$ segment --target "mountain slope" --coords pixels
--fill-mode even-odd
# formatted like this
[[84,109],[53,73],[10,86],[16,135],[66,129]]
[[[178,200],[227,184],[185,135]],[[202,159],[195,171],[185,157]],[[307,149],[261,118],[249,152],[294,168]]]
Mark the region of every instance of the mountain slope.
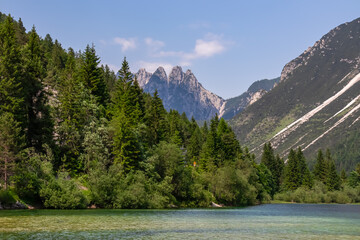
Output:
[[355,145],[360,146],[359,137],[355,134],[359,132],[360,123],[359,119],[360,113],[360,102],[359,98],[360,92],[359,70],[360,56],[360,18],[351,22],[343,24],[333,29],[297,58],[286,64],[282,72],[280,83],[271,91],[230,121],[241,143],[247,145],[259,157],[264,142],[271,141],[277,152],[286,157],[289,148],[302,147],[306,155],[312,157],[319,148],[331,148],[340,161],[336,163],[338,167],[349,169],[359,160],[360,152],[357,148],[347,148],[347,151],[358,152],[351,157],[344,158],[345,154],[340,148],[350,136],[357,141]]
[[263,95],[269,91],[279,82],[280,78],[279,76],[279,78],[271,79],[272,80],[265,79],[254,82],[248,89],[248,90],[239,96],[232,98],[226,100],[226,102],[222,116],[224,119],[228,120],[230,119],[242,111],[249,105],[260,99]]
[[193,73],[188,69],[185,74],[180,66],[176,66],[172,70],[168,78],[165,71],[161,66],[153,74],[149,73],[144,69],[140,69],[136,75],[137,78],[140,85],[144,90],[146,92],[153,94],[157,88],[157,90],[160,97],[163,101],[164,106],[167,110],[174,109],[180,112],[180,113],[185,112],[188,117],[193,117],[197,120],[207,120],[214,116],[216,113],[220,115],[225,103],[225,100],[213,93],[205,89],[198,81]]

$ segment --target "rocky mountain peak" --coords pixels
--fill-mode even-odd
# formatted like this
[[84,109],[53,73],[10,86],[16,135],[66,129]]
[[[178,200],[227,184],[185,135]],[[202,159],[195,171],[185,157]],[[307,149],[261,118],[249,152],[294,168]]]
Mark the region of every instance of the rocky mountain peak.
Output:
[[[281,82],[289,78],[293,75],[295,70],[308,64],[310,59],[316,59],[322,61],[321,58],[332,58],[333,64],[336,64],[338,61],[346,63],[353,66],[353,68],[357,68],[360,64],[360,59],[356,53],[348,55],[348,46],[352,46],[352,49],[359,45],[358,36],[360,32],[360,17],[351,22],[342,24],[336,27],[330,31],[319,40],[311,47],[305,50],[302,54],[285,65],[281,73]],[[333,56],[333,51],[337,51],[339,54]]]
[[200,84],[191,70],[187,70],[185,74],[180,66],[175,66],[172,70],[168,79],[164,68],[160,67],[153,73],[147,81],[143,80],[146,71],[140,69],[136,76],[146,83],[143,87],[144,91],[153,94],[156,89],[160,97],[163,101],[164,106],[167,110],[174,109],[181,113],[185,112],[188,117],[193,117],[198,120],[207,120],[213,117],[217,112],[220,116],[225,102],[225,100],[213,93],[207,90]]
[[183,78],[184,78],[184,74],[181,67],[179,66],[175,66],[172,70],[169,76],[169,82],[179,83],[182,82]]
[[158,67],[156,71],[153,74],[153,75],[158,77],[161,80],[168,81],[167,75],[163,67],[159,66],[161,67]]
[[145,68],[141,68],[135,75],[140,86],[140,87],[144,87],[149,81],[152,75],[151,73],[147,72]]

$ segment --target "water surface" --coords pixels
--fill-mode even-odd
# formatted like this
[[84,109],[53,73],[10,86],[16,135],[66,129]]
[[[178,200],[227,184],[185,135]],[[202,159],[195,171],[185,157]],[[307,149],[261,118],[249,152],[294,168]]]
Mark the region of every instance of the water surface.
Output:
[[360,239],[360,205],[341,205],[303,204],[268,204],[264,205],[242,208],[220,209],[195,209],[173,210],[106,210],[100,209],[78,210],[12,210],[0,211],[0,239],[328,239]]

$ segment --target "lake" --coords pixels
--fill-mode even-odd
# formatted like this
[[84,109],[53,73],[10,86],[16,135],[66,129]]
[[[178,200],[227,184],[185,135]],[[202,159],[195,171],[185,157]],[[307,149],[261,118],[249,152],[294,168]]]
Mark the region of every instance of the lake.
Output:
[[161,210],[109,210],[99,209],[77,210],[6,210],[0,211],[0,239],[188,239],[317,239],[360,239],[360,205],[314,204],[266,204],[262,205],[240,208]]

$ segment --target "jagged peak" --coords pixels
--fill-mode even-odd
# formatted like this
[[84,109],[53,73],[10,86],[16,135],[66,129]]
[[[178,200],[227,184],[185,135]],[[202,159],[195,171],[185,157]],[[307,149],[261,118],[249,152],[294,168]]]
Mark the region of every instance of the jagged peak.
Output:
[[162,66],[160,66],[160,68],[159,66],[153,74],[154,75],[158,76],[160,79],[163,79],[167,81],[168,80],[166,72]]
[[137,73],[139,74],[142,73],[148,73],[145,68],[140,68]]
[[179,66],[174,66],[169,76],[169,81],[180,82],[183,80],[184,74],[181,67]]

